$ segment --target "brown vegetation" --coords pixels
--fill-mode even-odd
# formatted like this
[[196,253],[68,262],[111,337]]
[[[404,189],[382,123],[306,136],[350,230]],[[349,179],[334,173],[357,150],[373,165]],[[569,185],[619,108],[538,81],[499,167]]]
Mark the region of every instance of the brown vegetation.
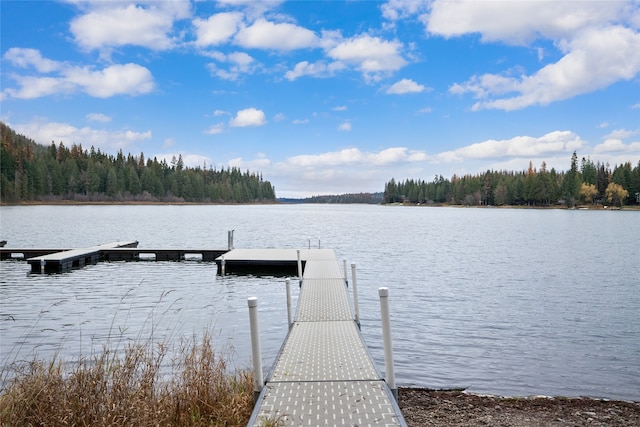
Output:
[[[34,425],[169,426],[233,426],[246,424],[253,407],[252,375],[246,371],[229,372],[226,360],[214,352],[209,335],[205,335],[201,344],[189,343],[182,346],[167,367],[165,362],[169,353],[165,344],[129,345],[120,356],[107,347],[97,356],[70,364],[55,360],[49,362],[33,361],[25,365],[3,368],[2,378],[12,377],[0,394],[0,426]],[[13,370],[8,376],[7,369]]]

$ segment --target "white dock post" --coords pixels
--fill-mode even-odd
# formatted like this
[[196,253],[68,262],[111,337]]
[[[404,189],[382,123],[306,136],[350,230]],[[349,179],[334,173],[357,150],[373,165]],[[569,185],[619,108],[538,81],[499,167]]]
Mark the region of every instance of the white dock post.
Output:
[[40,260],[40,265],[41,273],[44,273],[45,271],[45,269],[46,261],[43,259]]
[[225,274],[225,266],[226,264],[224,256],[222,256],[221,259],[221,275],[224,276]]
[[302,277],[303,273],[302,271],[301,254],[299,248],[297,251],[297,260],[298,272],[299,282],[300,288],[302,285]]
[[248,302],[250,322],[252,353],[254,376],[254,400],[257,401],[262,390],[264,384],[262,366],[259,330],[258,313],[257,311],[258,301],[257,297],[249,297]]
[[290,328],[292,327],[292,323],[291,302],[291,295],[290,284],[290,280],[288,277],[286,280],[286,289],[287,307],[288,323],[288,327]]
[[390,322],[389,305],[388,300],[389,290],[385,287],[381,287],[379,290],[381,313],[381,317],[383,337],[384,354],[386,375],[386,381],[397,402],[398,398],[398,393],[395,381],[395,371],[394,367],[392,343]]
[[345,282],[347,287],[348,287],[348,283],[347,266],[347,260],[345,259],[343,259],[344,277]]
[[352,279],[352,285],[354,298],[354,302],[355,320],[359,328],[360,328],[359,310],[357,290],[356,269],[356,265],[355,263],[351,263]]

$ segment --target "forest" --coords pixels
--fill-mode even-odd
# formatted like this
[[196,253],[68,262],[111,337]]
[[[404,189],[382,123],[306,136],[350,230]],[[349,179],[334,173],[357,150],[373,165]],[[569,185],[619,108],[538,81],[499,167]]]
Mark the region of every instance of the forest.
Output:
[[576,151],[571,158],[569,171],[558,172],[552,167],[549,171],[544,161],[538,170],[530,163],[528,169],[520,172],[506,171],[488,171],[475,175],[453,176],[450,180],[438,175],[430,182],[412,179],[396,182],[393,178],[385,184],[383,203],[436,204],[445,204],[475,206],[483,205],[492,206],[559,206],[575,207],[579,205],[602,205],[611,206],[636,205],[640,204],[640,161],[634,168],[630,161],[612,168],[607,164],[595,163],[588,158],[582,158],[579,163]]
[[119,151],[115,156],[104,153],[92,146],[89,150],[74,144],[67,148],[62,142],[44,146],[36,143],[27,137],[19,134],[0,121],[1,140],[0,145],[0,198],[3,203],[72,201],[79,202],[154,202],[175,203],[184,202],[207,203],[251,203],[276,202],[275,189],[257,173],[243,172],[237,168],[220,169],[200,167],[193,168],[185,167],[182,157],[173,158],[168,164],[166,160],[146,159],[143,152],[136,156]]

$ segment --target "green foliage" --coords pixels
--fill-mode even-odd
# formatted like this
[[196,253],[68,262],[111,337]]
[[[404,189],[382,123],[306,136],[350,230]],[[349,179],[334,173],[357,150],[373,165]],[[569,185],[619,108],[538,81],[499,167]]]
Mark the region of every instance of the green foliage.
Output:
[[261,175],[233,168],[217,170],[213,168],[206,169],[185,167],[182,157],[172,160],[170,165],[165,160],[149,159],[142,153],[138,156],[126,155],[120,150],[115,157],[92,147],[88,151],[81,146],[73,144],[69,149],[61,142],[57,145],[53,142],[47,147],[37,144],[25,136],[17,134],[5,124],[0,122],[0,199],[6,203],[16,203],[26,201],[47,201],[62,200],[108,202],[115,201],[166,202],[237,203],[268,202],[275,200],[275,190],[269,182],[263,180]]
[[[636,204],[636,194],[640,192],[640,161],[635,168],[628,162],[611,170],[608,165],[593,162],[583,158],[581,170],[578,170],[577,154],[573,152],[570,169],[566,172],[558,172],[554,169],[548,170],[544,161],[537,171],[530,162],[528,170],[520,172],[506,171],[489,171],[476,175],[454,176],[449,180],[437,175],[432,182],[410,179],[399,182],[392,178],[385,186],[383,203],[440,204],[444,203],[469,206],[490,205],[496,206],[511,205],[541,206],[560,205],[573,206],[581,200],[587,203],[611,203],[609,196],[617,204]],[[621,186],[614,191],[606,192],[611,182]]]

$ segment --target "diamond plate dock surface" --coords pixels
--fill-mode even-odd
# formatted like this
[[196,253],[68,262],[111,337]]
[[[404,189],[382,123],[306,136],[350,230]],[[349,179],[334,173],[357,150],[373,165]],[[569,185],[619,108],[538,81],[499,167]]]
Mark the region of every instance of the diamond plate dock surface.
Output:
[[265,420],[274,420],[279,419],[282,426],[404,426],[403,418],[396,411],[382,381],[332,381],[330,382],[297,382],[271,383],[267,384],[262,403],[254,426],[261,426]]
[[[249,422],[250,426],[262,426],[267,421],[276,422],[283,426],[396,426],[407,427],[391,392],[377,371],[368,353],[352,312],[343,271],[336,259],[333,250],[301,250],[301,258],[306,261],[295,321],[292,326]],[[262,251],[261,256],[269,256]]]
[[298,304],[298,309],[296,321],[328,321],[353,320],[353,316],[351,310],[344,280],[340,279],[312,279],[304,278]]
[[353,321],[336,321],[332,322],[303,322],[295,323],[277,362],[271,380],[275,382],[286,381],[319,381],[352,380],[378,380],[379,376],[367,352],[356,325]]

